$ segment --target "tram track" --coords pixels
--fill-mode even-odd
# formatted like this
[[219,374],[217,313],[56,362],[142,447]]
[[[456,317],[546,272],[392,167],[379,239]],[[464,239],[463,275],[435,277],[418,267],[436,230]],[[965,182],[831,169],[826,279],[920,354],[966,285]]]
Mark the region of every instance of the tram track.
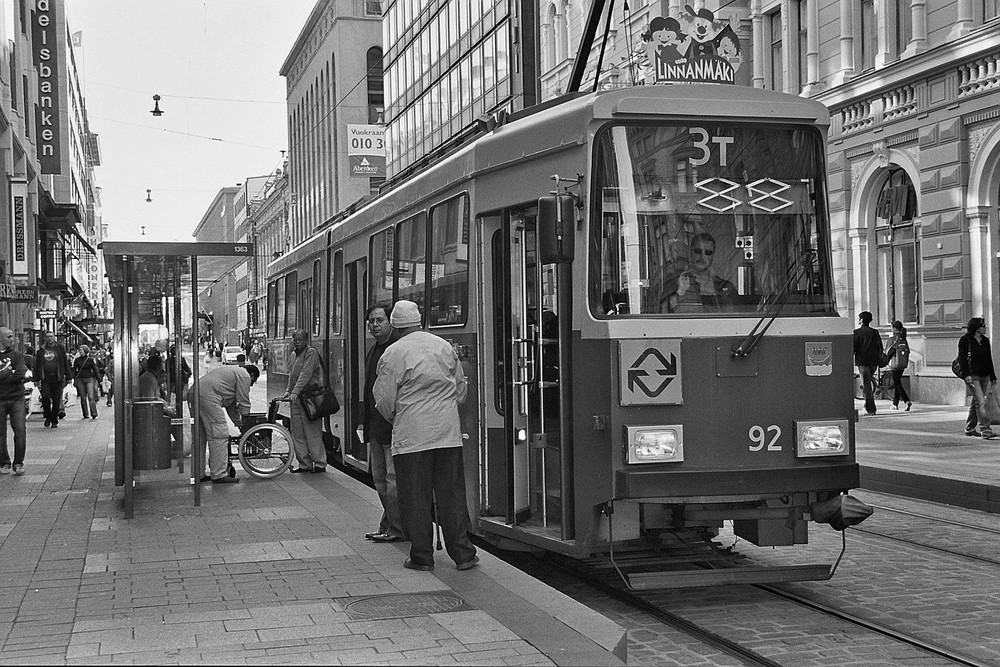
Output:
[[[576,562],[549,555],[544,560],[563,574],[573,577],[594,590],[643,613],[673,629],[747,665],[764,665],[790,667],[797,662],[781,662],[780,658],[771,657],[742,643],[668,608],[669,600],[665,599],[676,591],[661,590],[633,591],[623,587],[621,580],[604,572],[598,572]],[[949,647],[941,646],[876,622],[864,619],[831,606],[769,584],[755,584],[745,586],[775,598],[845,624],[850,627],[873,634],[915,651],[928,658],[934,657],[946,660],[948,664],[965,665],[972,667],[989,667],[993,663],[984,662]],[[825,624],[821,617],[813,623]]]

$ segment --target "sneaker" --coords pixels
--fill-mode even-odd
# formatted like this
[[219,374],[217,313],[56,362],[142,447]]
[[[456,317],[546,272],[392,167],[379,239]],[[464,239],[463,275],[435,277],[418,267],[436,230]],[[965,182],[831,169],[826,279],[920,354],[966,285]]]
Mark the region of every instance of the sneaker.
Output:
[[13,469],[13,474],[16,475],[23,475],[24,473],[24,468],[23,464],[14,464]]
[[11,465],[7,464],[7,465],[0,466],[0,474],[10,474],[12,471]]
[[456,568],[460,571],[465,571],[473,568],[477,566],[479,562],[479,557],[475,555],[472,559],[463,563],[457,564]]

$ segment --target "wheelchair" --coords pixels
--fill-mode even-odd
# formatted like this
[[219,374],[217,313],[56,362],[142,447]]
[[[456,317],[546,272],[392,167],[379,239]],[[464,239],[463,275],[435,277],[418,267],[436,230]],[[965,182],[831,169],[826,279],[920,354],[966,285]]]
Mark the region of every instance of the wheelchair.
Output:
[[242,468],[252,476],[262,479],[271,479],[285,472],[291,465],[293,453],[292,437],[287,427],[287,418],[279,416],[278,405],[283,399],[271,399],[267,413],[251,413],[244,417],[242,432],[237,436],[230,436],[228,444],[228,455],[229,461],[227,472],[231,478],[237,474],[232,460],[238,460]]

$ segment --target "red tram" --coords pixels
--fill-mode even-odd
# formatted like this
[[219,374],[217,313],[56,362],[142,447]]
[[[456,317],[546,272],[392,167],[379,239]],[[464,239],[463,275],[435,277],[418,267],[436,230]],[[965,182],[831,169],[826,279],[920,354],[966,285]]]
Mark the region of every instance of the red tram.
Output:
[[855,456],[851,322],[838,316],[834,297],[825,175],[826,107],[807,99],[743,87],[699,85],[637,87],[581,94],[510,116],[493,130],[346,215],[340,216],[268,267],[269,396],[283,393],[293,328],[310,330],[344,408],[327,424],[346,464],[367,469],[367,452],[355,434],[362,405],[366,305],[405,298],[420,304],[425,328],[450,341],[464,363],[471,389],[462,413],[470,513],[482,537],[583,558],[627,542],[652,541],[679,529],[713,531],[730,519],[735,534],[757,545],[806,544],[810,507],[859,485]]

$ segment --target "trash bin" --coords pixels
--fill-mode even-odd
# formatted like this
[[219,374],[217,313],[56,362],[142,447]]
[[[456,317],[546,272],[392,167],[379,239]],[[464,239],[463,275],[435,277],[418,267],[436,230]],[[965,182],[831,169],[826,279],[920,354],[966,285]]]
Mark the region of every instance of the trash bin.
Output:
[[171,468],[171,443],[169,421],[164,418],[163,403],[155,399],[139,399],[133,401],[132,411],[133,443],[133,454],[134,470],[157,470]]

